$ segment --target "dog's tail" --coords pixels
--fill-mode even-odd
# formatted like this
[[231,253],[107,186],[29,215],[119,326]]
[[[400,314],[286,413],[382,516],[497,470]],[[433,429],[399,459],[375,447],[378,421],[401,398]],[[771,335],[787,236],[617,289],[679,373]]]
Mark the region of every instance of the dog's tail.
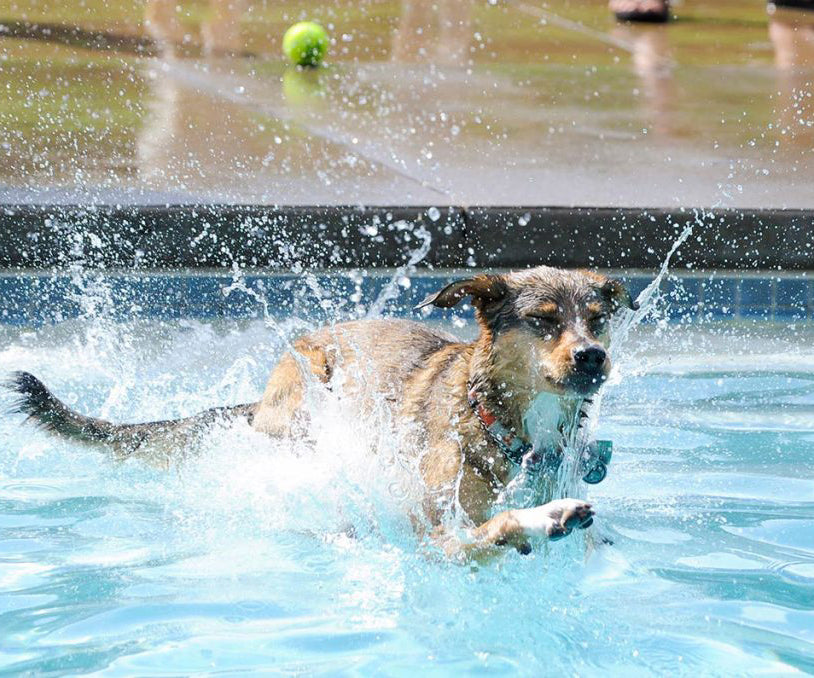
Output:
[[104,420],[83,415],[71,409],[51,393],[41,380],[29,373],[21,371],[13,373],[5,386],[20,396],[12,406],[11,411],[28,415],[27,421],[31,421],[47,432],[85,443],[107,445],[121,456],[129,456],[137,452],[144,452],[156,442],[165,445],[182,445],[208,426],[218,421],[227,421],[242,417],[252,420],[257,403],[213,408],[187,418],[132,424],[115,424]]

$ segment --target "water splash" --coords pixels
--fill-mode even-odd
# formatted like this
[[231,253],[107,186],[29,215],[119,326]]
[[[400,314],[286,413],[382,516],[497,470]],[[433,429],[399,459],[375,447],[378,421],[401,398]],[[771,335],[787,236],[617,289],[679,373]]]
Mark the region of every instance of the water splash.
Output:
[[[224,515],[242,515],[247,525],[252,523],[245,511],[255,515],[260,524],[283,525],[283,515],[308,516],[302,521],[325,533],[342,531],[345,523],[356,531],[368,529],[370,525],[400,524],[407,512],[393,507],[414,506],[419,502],[420,474],[412,463],[402,456],[386,402],[362,422],[346,411],[342,403],[314,380],[308,363],[302,358],[299,365],[306,382],[306,408],[314,414],[311,438],[305,445],[269,441],[249,431],[237,431],[230,442],[216,432],[198,451],[203,460],[184,473],[185,496],[206,525],[222,520]],[[566,459],[555,482],[544,489],[546,494],[578,496],[583,490],[577,461],[591,439],[601,404],[601,394],[587,410],[588,417],[580,428],[577,407],[571,414]],[[671,258],[697,225],[703,223],[703,215],[696,215],[695,224],[688,224],[676,240],[651,284],[639,296],[640,310],[620,312],[614,322],[611,351],[615,364],[633,329],[659,306],[659,286],[667,273]],[[223,288],[224,297],[239,293],[253,300],[262,312],[262,323],[275,340],[275,352],[292,351],[292,337],[305,325],[308,330],[316,318],[281,322],[274,317],[264,290],[248,283],[241,268],[234,265],[231,283]],[[410,236],[416,244],[403,265],[395,270],[367,311],[368,317],[382,316],[389,301],[398,297],[407,278],[430,251],[432,236],[422,225],[397,222],[388,226]],[[91,280],[79,271],[75,283],[87,308],[86,317],[102,336],[108,337],[110,328],[102,321],[111,307],[105,279]],[[231,363],[225,365],[219,390],[244,389],[248,380],[263,368],[252,356],[236,355]],[[320,310],[337,323],[343,310],[335,298],[339,292],[308,273],[302,278],[306,294],[320,300]],[[136,366],[109,394],[112,404],[104,409],[120,413],[139,376]],[[129,360],[119,345],[119,360]],[[206,511],[197,505],[206,497]]]
[[400,292],[400,281],[404,280],[407,273],[414,273],[416,265],[426,257],[431,247],[432,237],[431,233],[421,224],[417,226],[405,221],[398,221],[392,226],[400,231],[410,230],[420,241],[420,245],[409,253],[407,263],[396,269],[368,310],[367,317],[372,318],[381,316],[387,302],[397,298]]
[[[554,479],[530,469],[523,467],[509,483],[496,502],[497,508],[539,505],[558,497],[577,497],[583,494],[585,485],[582,481],[584,470],[581,461],[589,455],[589,447],[594,439],[603,397],[609,388],[619,383],[618,361],[628,343],[631,330],[659,310],[660,286],[668,271],[672,257],[692,233],[694,228],[703,226],[704,213],[696,212],[694,221],[687,224],[672,245],[664,259],[658,273],[637,298],[638,310],[621,309],[612,320],[609,351],[616,375],[592,399],[587,401],[557,399],[562,411],[560,424],[565,442],[561,461]],[[545,403],[543,409],[553,407],[554,403]]]
[[637,310],[623,309],[616,313],[611,322],[611,339],[608,351],[615,371],[606,385],[591,399],[575,409],[566,425],[566,449],[556,484],[561,496],[573,496],[584,486],[581,482],[581,461],[588,452],[589,445],[594,438],[603,399],[609,389],[618,384],[620,380],[618,363],[629,341],[631,331],[658,311],[661,298],[660,286],[668,272],[671,260],[680,247],[692,234],[694,229],[704,227],[704,212],[696,211],[693,221],[687,223],[668,251],[657,274],[636,299],[638,306]]

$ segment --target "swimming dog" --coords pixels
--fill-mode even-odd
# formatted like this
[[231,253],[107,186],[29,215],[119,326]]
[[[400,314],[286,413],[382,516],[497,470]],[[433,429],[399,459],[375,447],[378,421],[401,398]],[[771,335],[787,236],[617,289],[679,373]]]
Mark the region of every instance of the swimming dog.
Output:
[[[246,417],[255,430],[277,437],[307,436],[310,415],[304,398],[310,383],[321,384],[335,392],[361,418],[369,416],[376,403],[388,402],[396,425],[406,432],[404,455],[417,455],[425,492],[423,521],[432,540],[450,557],[464,560],[485,558],[510,546],[527,553],[532,537],[555,539],[592,524],[594,512],[590,503],[568,497],[533,506],[497,508],[518,467],[539,464],[546,447],[562,449],[563,440],[551,440],[534,448],[527,438],[529,426],[525,418],[543,394],[550,409],[572,414],[603,385],[611,368],[607,348],[610,316],[622,307],[637,308],[624,285],[599,273],[539,267],[505,274],[482,274],[453,282],[426,298],[418,307],[450,308],[470,296],[479,328],[477,340],[468,343],[420,323],[399,319],[356,320],[326,327],[295,340],[273,369],[260,402],[216,408],[185,419],[134,424],[115,424],[76,413],[60,401],[32,374],[16,372],[9,383],[20,397],[15,407],[47,431],[88,443],[104,445],[121,458],[136,456],[169,459],[182,453],[192,437],[217,420]],[[466,530],[450,527],[444,517],[456,501],[469,519]]]

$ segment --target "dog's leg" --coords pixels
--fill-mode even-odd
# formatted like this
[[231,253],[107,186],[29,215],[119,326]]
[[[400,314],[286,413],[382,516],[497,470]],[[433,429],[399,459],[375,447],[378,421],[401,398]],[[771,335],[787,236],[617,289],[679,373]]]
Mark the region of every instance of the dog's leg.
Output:
[[[327,383],[331,377],[333,364],[332,357],[325,348],[305,338],[294,341],[294,350],[302,357],[298,360],[292,353],[286,353],[273,370],[261,401],[253,419],[254,430],[277,437],[288,437],[295,433],[302,433],[307,427],[307,416],[302,407],[305,393],[307,376],[303,370],[310,368],[310,372],[322,383]],[[301,364],[304,357],[307,367]]]
[[592,524],[594,512],[589,503],[581,500],[567,498],[553,501],[534,508],[503,511],[470,532],[469,539],[463,539],[447,532],[439,532],[434,535],[434,540],[450,558],[461,560],[481,560],[495,555],[500,552],[501,547],[511,546],[523,553],[530,553],[529,538],[544,537],[550,540],[559,539],[568,535],[576,528],[583,529]]

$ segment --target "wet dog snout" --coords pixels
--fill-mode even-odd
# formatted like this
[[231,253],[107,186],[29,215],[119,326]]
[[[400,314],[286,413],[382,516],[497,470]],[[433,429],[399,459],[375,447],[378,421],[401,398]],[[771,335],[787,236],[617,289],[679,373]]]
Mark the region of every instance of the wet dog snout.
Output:
[[585,346],[577,348],[573,352],[573,358],[576,368],[584,372],[593,373],[601,370],[607,355],[605,350],[599,346]]

